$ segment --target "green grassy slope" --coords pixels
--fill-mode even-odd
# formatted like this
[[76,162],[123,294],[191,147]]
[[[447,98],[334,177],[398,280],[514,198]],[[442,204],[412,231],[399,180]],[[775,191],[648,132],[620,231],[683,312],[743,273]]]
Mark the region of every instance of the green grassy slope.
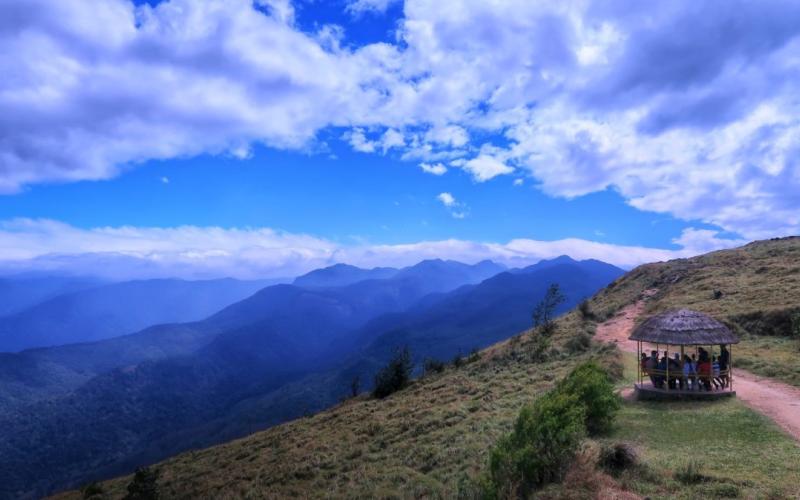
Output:
[[[204,450],[181,454],[159,465],[161,492],[173,498],[264,497],[434,497],[451,496],[465,479],[474,476],[483,469],[490,449],[499,436],[508,431],[521,406],[552,385],[578,363],[589,358],[600,359],[611,366],[619,354],[607,346],[594,346],[585,352],[570,354],[564,347],[546,363],[531,362],[530,332],[482,351],[480,360],[456,368],[451,366],[442,373],[415,381],[410,387],[381,401],[362,397],[349,400],[329,410],[257,433],[245,438]],[[564,318],[554,340],[556,346],[590,325],[583,324],[574,313]],[[121,497],[130,478],[125,477],[102,484],[110,497]],[[79,498],[78,492],[65,497]]]
[[[586,351],[571,352],[566,343],[583,336],[595,326],[574,312],[562,318],[554,341],[556,348],[542,364],[531,360],[533,336],[530,331],[482,351],[480,360],[415,382],[412,386],[380,402],[363,397],[348,400],[335,408],[212,448],[182,454],[152,467],[159,472],[161,493],[170,498],[267,497],[314,497],[453,498],[462,484],[485,469],[488,453],[499,436],[508,431],[520,408],[586,358],[595,358],[615,370],[621,370],[620,355],[613,347],[593,345]],[[800,469],[800,449],[792,439],[736,401],[697,405],[625,403],[613,435],[599,441],[589,441],[565,483],[546,488],[540,495],[545,498],[580,498],[599,494],[597,488],[613,485],[656,498],[671,497],[701,498],[734,494],[746,497],[788,497],[800,494],[794,481]],[[782,357],[797,347],[797,341],[778,336],[764,337],[765,333],[781,334],[784,321],[800,304],[800,238],[754,243],[743,248],[636,268],[593,298],[590,304],[599,319],[640,298],[645,290],[656,288],[658,292],[648,303],[648,313],[681,306],[709,312],[732,324],[746,338],[737,349],[739,361],[753,355],[758,342],[775,342]],[[593,469],[597,450],[604,442],[629,441],[640,451],[642,465],[614,479]],[[693,452],[699,456],[703,482],[687,485],[675,478]],[[101,484],[107,497],[122,497],[130,475]],[[788,381],[794,367],[787,359],[780,374]],[[591,463],[591,470],[581,476],[581,464]],[[63,497],[80,498],[79,492],[68,492]],[[714,299],[714,290],[723,291],[721,297]]]
[[643,265],[628,273],[591,299],[592,309],[605,316],[638,299],[644,291],[654,289],[658,292],[647,301],[646,315],[674,308],[686,307],[711,314],[729,325],[740,337],[742,342],[733,349],[736,365],[758,374],[777,378],[800,387],[800,331],[792,332],[793,328],[800,328],[800,236],[751,243],[740,248],[714,252],[693,258]]

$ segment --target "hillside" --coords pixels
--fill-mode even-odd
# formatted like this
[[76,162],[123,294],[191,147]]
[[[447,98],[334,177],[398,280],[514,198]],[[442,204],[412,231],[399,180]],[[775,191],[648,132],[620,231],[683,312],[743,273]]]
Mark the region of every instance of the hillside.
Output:
[[[370,279],[345,286],[304,288],[292,285],[270,286],[200,322],[161,325],[130,335],[98,342],[0,355],[0,451],[5,465],[0,471],[0,497],[43,492],[88,477],[108,476],[200,444],[214,442],[215,428],[208,428],[208,422],[226,421],[227,412],[243,400],[265,394],[312,371],[327,369],[348,354],[346,336],[374,317],[403,310],[430,294],[442,294],[490,276],[497,267],[425,260],[386,279]],[[239,426],[237,436],[253,429]]]
[[17,276],[8,276],[0,278],[0,316],[13,314],[62,294],[65,294],[103,285],[103,281],[97,278],[86,277],[19,275]]
[[462,287],[450,293],[427,298],[404,312],[381,315],[349,334],[352,353],[342,358],[330,369],[316,371],[271,391],[266,391],[239,401],[228,414],[205,426],[216,430],[208,434],[217,442],[244,435],[245,431],[276,424],[329,407],[350,393],[350,383],[358,376],[362,391],[373,387],[373,376],[387,361],[399,346],[409,347],[418,372],[425,359],[450,361],[459,354],[466,357],[474,350],[488,346],[524,330],[531,321],[531,307],[543,297],[550,283],[559,283],[566,300],[555,311],[564,313],[623,273],[612,265],[561,259],[557,265],[532,266],[520,272],[503,272],[476,285]]
[[655,293],[647,299],[645,314],[651,314],[674,308],[685,307],[708,313],[727,323],[742,339],[733,349],[736,365],[758,374],[777,378],[794,385],[800,385],[800,366],[797,362],[797,353],[800,341],[800,236],[751,243],[736,249],[719,251],[692,258],[644,265],[633,270],[592,299],[592,307],[603,316],[608,316],[623,306],[632,303],[648,289]]
[[[169,498],[218,497],[454,497],[457,493],[468,498],[474,480],[485,468],[489,451],[500,436],[509,430],[521,406],[549,387],[579,361],[589,358],[601,361],[612,374],[620,375],[623,358],[629,369],[635,362],[622,356],[611,345],[587,344],[581,339],[596,328],[596,322],[573,311],[559,320],[553,348],[542,363],[530,357],[535,336],[531,330],[481,351],[478,360],[460,367],[449,366],[443,373],[419,379],[408,388],[382,401],[363,396],[345,401],[337,407],[215,447],[184,453],[154,466],[162,493]],[[699,498],[726,496],[785,498],[800,494],[794,479],[800,468],[796,444],[773,424],[734,401],[714,405],[683,403],[667,405],[625,403],[617,430],[608,439],[623,439],[635,444],[643,462],[633,471],[616,477],[585,468],[586,459],[602,442],[590,443],[563,484],[546,489],[544,498],[582,498],[596,496],[602,486],[662,497]],[[590,301],[590,311],[601,322],[621,308],[641,298],[646,290],[658,290],[647,306],[651,312],[684,305],[721,316],[746,336],[741,347],[750,350],[766,334],[781,335],[780,327],[747,329],[747,324],[776,325],[800,303],[800,238],[752,243],[744,247],[693,258],[641,266],[609,285]],[[677,479],[693,450],[707,450],[700,467],[712,472],[697,484]],[[99,485],[109,498],[122,497],[130,475]],[[761,322],[747,323],[752,316],[762,318]],[[78,498],[78,493],[67,493],[66,498]],[[691,426],[678,423],[687,418]]]
[[101,340],[135,332],[156,324],[197,321],[203,319],[225,307],[244,298],[273,283],[265,280],[244,281],[231,279],[189,281],[174,279],[157,279],[116,283],[60,294],[9,316],[0,318],[0,352],[13,352],[36,347],[43,347]]

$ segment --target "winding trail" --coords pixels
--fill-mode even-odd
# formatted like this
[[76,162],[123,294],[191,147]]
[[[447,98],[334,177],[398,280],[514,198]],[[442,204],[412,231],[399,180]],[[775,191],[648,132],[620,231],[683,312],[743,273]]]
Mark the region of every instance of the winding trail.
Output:
[[[800,388],[795,387],[769,378],[758,376],[734,366],[734,380],[733,385],[737,398],[755,410],[769,417],[796,440],[800,443]],[[635,325],[636,320],[645,310],[645,301],[641,300],[635,303],[625,307],[612,318],[597,327],[596,340],[616,344],[622,351],[636,353],[637,349],[637,343],[628,339]]]

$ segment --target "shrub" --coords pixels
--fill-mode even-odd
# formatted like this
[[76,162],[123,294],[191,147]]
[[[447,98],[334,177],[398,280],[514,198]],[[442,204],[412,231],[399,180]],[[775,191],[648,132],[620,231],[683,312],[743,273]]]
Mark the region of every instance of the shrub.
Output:
[[702,474],[700,465],[695,461],[690,461],[676,471],[674,475],[677,480],[682,483],[688,485],[698,484],[707,480],[708,478]]
[[84,499],[100,499],[104,497],[104,491],[100,485],[96,482],[93,482],[81,488],[81,492]]
[[440,373],[444,370],[445,366],[444,362],[434,358],[426,358],[423,364],[423,373],[426,375],[433,373]]
[[452,365],[456,368],[458,368],[462,366],[464,362],[461,352],[459,350],[459,352],[455,354],[452,361]]
[[355,375],[351,381],[350,388],[350,393],[351,397],[357,397],[360,392],[361,384],[361,380],[360,375]]
[[585,409],[576,396],[559,391],[550,391],[542,396],[532,405],[527,406],[522,409],[517,419],[512,433],[502,438],[490,454],[489,467],[489,495],[498,498],[513,497],[527,497],[532,490],[549,482],[561,479],[585,434]]
[[800,339],[800,311],[797,311],[792,314],[791,319],[790,335],[794,338]]
[[126,500],[155,500],[159,498],[159,494],[157,482],[158,473],[148,467],[141,467],[136,469],[133,479],[127,486],[128,494],[123,498]]
[[638,460],[637,454],[634,448],[630,445],[626,443],[616,443],[612,445],[606,445],[601,448],[599,456],[599,465],[608,471],[614,473],[618,473],[630,468],[636,464]]
[[600,366],[593,362],[586,362],[577,367],[557,385],[557,390],[564,393],[575,397],[585,408],[585,426],[590,435],[594,435],[606,432],[611,428],[615,414],[620,409],[620,400],[608,375]]
[[375,386],[373,390],[373,396],[382,399],[406,387],[409,383],[412,370],[412,365],[410,352],[408,348],[404,347],[403,349],[398,349],[388,364],[379,371],[375,377]]
[[588,301],[589,300],[584,300],[579,304],[578,308],[581,316],[584,321],[590,321],[595,320],[596,316],[592,310]]
[[592,337],[588,333],[581,331],[576,334],[569,339],[565,344],[565,346],[570,353],[574,354],[586,351],[590,346]]
[[468,363],[473,363],[479,360],[480,358],[480,353],[478,349],[477,348],[473,348],[467,360]]

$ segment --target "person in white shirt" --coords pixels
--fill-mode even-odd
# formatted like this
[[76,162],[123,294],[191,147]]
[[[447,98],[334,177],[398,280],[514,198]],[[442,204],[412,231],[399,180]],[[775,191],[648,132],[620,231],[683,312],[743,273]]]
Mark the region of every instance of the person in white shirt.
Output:
[[686,388],[692,390],[696,388],[696,365],[692,359],[688,355],[684,355],[683,376],[683,383]]

